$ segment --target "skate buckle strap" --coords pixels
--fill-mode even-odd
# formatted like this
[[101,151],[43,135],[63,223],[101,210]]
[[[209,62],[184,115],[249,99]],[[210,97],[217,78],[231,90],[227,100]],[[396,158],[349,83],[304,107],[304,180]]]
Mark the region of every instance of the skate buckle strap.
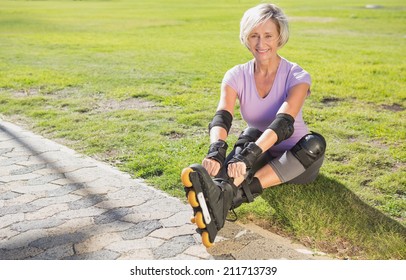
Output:
[[247,183],[243,183],[242,186],[242,188],[246,197],[248,201],[249,202],[251,203],[254,199],[253,195],[252,194],[248,184]]

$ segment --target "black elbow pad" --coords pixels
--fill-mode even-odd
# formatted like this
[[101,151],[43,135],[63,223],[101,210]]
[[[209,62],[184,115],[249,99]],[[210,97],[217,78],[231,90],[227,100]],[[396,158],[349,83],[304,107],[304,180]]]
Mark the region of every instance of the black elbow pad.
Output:
[[293,134],[294,130],[294,119],[291,115],[283,113],[278,113],[280,114],[277,114],[275,119],[268,127],[268,129],[272,129],[276,134],[278,139],[275,145],[289,138]]
[[231,127],[233,118],[231,114],[231,113],[226,110],[220,110],[215,113],[215,115],[212,121],[209,125],[209,133],[212,128],[213,127],[218,126],[224,128],[228,134]]

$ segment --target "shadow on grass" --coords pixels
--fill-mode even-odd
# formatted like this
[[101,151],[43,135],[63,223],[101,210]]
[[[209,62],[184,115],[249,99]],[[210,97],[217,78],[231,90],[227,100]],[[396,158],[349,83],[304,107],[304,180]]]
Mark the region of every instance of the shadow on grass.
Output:
[[406,228],[401,224],[363,201],[344,185],[337,181],[321,174],[313,184],[299,185],[287,184],[266,190],[262,196],[265,200],[275,211],[272,218],[286,231],[294,233],[295,237],[305,244],[335,255],[341,258],[368,259],[406,259]]

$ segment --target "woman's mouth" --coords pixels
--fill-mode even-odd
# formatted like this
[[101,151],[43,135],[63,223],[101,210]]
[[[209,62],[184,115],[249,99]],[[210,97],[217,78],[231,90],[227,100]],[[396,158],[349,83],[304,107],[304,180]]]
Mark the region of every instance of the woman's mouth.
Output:
[[269,49],[257,49],[257,52],[261,54],[263,54],[269,51]]

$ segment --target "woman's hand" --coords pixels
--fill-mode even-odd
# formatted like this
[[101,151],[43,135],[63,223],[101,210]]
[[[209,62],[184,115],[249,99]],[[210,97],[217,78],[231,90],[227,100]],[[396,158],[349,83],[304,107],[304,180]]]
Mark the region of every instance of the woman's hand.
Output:
[[247,167],[245,163],[241,161],[237,161],[239,162],[234,162],[229,164],[228,167],[228,173],[229,177],[233,178],[237,178],[241,177],[245,175],[247,170]]
[[202,164],[202,166],[206,169],[210,176],[215,176],[219,173],[220,169],[220,163],[215,160],[207,158],[204,158]]

